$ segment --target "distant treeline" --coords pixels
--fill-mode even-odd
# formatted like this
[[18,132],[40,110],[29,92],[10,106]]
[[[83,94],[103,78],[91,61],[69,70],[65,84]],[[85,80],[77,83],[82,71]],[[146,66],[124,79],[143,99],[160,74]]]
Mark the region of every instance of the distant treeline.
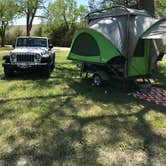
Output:
[[[47,4],[45,0],[1,0],[0,3],[1,8],[0,9],[0,45],[4,47],[4,44],[12,44],[17,36],[24,35],[30,36],[31,35],[40,36],[44,36],[49,37],[53,44],[59,46],[70,46],[72,39],[74,33],[80,28],[84,27],[86,23],[85,18],[89,11],[93,11],[99,9],[108,8],[115,5],[122,5],[130,8],[143,9],[147,10],[149,13],[158,17],[166,17],[166,5],[165,0],[156,0],[158,1],[150,0],[152,1],[146,0],[88,0],[88,5],[80,5],[77,0],[53,0]],[[9,26],[12,24],[13,20],[21,17],[25,17],[27,25],[23,26]],[[41,18],[41,25],[33,25],[33,21],[35,17]],[[42,15],[38,15],[39,12]],[[40,12],[36,11],[40,10]]]
[[[69,47],[72,41],[73,36],[76,31],[84,26],[84,25],[77,24],[73,26],[69,29],[65,28],[67,27],[62,25],[50,30],[47,25],[39,24],[37,25],[33,25],[31,32],[31,36],[42,36],[47,37],[49,38],[51,43],[55,46],[60,46]],[[15,41],[16,37],[21,36],[25,36],[26,34],[26,25],[11,25],[13,26],[9,26],[6,32],[6,36],[5,43],[7,45],[12,45]]]

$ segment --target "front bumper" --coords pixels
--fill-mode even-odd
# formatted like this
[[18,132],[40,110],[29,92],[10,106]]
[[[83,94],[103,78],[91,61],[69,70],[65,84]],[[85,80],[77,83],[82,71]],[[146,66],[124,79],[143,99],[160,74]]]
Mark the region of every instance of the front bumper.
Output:
[[48,67],[49,64],[47,63],[4,63],[1,65],[5,68],[14,69],[12,70],[23,69],[30,69],[43,68]]

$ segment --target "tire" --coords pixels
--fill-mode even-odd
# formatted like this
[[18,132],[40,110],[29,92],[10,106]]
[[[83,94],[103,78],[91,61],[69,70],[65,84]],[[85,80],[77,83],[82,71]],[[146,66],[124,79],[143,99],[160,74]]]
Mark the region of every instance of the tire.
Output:
[[45,69],[43,74],[45,75],[43,76],[49,77],[51,72],[51,65],[49,63],[48,65]]
[[55,67],[55,62],[53,61],[51,65],[51,70],[53,71]]
[[15,72],[11,69],[7,68],[4,67],[4,73],[6,78],[12,77],[14,73]]
[[54,54],[51,65],[51,70],[53,71],[55,67],[55,56]]
[[94,74],[93,77],[93,84],[98,87],[101,87],[103,85],[103,81],[100,75],[98,74]]

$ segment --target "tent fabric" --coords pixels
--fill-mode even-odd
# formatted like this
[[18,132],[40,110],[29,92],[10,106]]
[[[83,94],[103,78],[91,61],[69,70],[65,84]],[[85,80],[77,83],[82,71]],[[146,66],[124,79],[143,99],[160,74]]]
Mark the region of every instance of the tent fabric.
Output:
[[104,11],[100,13],[99,12],[95,13],[89,14],[88,19],[88,27],[93,29],[101,33],[109,40],[113,43],[116,48],[120,51],[122,55],[129,57],[133,55],[135,49],[138,41],[145,31],[149,29],[152,25],[158,21],[157,19],[149,15],[146,11],[142,10],[134,10],[126,8],[118,7],[116,8],[111,9],[111,11]]
[[83,32],[85,33],[83,33],[77,37],[77,38],[71,50],[72,52],[76,54],[80,54],[86,56],[100,56],[100,50],[96,41],[92,36],[87,33]]
[[136,48],[138,41],[139,40],[141,35],[158,20],[152,17],[139,15],[135,15],[137,16],[132,16],[130,17],[129,32],[128,46],[128,50],[126,51],[127,55],[125,55],[131,57],[133,55],[134,51]]
[[126,37],[127,31],[127,26],[125,17],[121,17],[117,18],[109,17],[111,18],[95,19],[95,20],[90,22],[89,27],[101,33],[113,43],[118,50],[122,53],[125,51],[125,45],[124,45]]
[[160,55],[160,54],[165,52],[164,47],[164,41],[160,39],[154,39],[156,40],[153,39],[151,40],[150,41],[150,53],[151,57],[150,66],[149,65],[150,70],[155,69],[157,64],[156,63],[157,60],[159,55]]
[[143,34],[142,39],[161,39],[166,38],[166,19],[161,19],[163,20],[160,20],[153,25]]
[[128,15],[128,14],[137,15],[147,16],[147,15],[149,16],[148,12],[146,10],[142,10],[132,9],[121,6],[114,6],[114,7],[97,11],[92,12],[87,15],[86,17],[90,20],[99,19],[107,17],[114,17]]
[[145,31],[141,37],[142,39],[146,39],[150,40],[150,53],[151,57],[150,66],[149,66],[151,71],[153,69],[157,66],[156,62],[160,54],[163,54],[165,52],[166,40],[166,19],[163,19],[158,21],[149,28],[147,28],[149,29]]

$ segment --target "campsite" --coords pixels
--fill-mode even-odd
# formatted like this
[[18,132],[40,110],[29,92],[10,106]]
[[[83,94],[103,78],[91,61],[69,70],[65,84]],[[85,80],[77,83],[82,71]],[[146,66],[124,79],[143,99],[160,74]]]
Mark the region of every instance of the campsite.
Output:
[[[127,165],[136,163],[145,165],[150,161],[157,166],[159,162],[163,164],[166,162],[166,151],[165,129],[166,125],[165,116],[165,108],[155,104],[135,99],[120,89],[120,83],[116,82],[108,86],[97,88],[90,84],[90,80],[80,79],[79,72],[75,64],[67,60],[68,51],[57,51],[57,60],[56,69],[51,75],[49,79],[36,78],[32,73],[29,73],[28,78],[21,73],[8,80],[4,78],[3,70],[0,66],[0,76],[1,80],[0,85],[0,134],[0,161],[3,165],[4,163],[9,165],[22,162],[29,163],[33,165],[58,165],[62,163],[72,165],[104,165],[124,163]],[[165,75],[166,69],[166,59],[160,63],[160,72],[155,74],[153,85],[159,87],[166,89],[166,79]]]
[[154,166],[166,166],[166,42],[166,28],[166,5],[164,0],[159,1],[139,0],[126,1],[120,0],[90,0],[86,1],[76,0],[55,0],[51,1],[35,0],[6,0],[0,2],[0,110],[0,166],[76,166],[131,166],[141,165]]

